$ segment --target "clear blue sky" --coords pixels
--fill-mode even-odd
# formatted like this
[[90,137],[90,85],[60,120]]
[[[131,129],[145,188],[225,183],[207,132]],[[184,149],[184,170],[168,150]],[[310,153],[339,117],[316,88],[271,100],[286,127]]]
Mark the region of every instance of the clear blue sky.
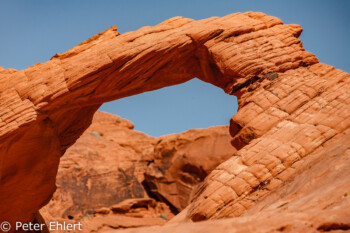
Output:
[[[350,1],[345,0],[341,1],[331,0],[327,1],[295,0],[291,1],[277,0],[254,1],[212,0],[192,1],[188,0],[168,1],[139,0],[141,1],[102,0],[0,0],[0,66],[7,68],[23,69],[39,62],[44,62],[48,60],[56,53],[65,51],[94,35],[115,24],[121,33],[135,30],[146,25],[155,25],[173,16],[181,16],[198,19],[214,16],[223,16],[235,12],[260,11],[280,18],[286,23],[300,24],[304,30],[301,37],[305,48],[316,55],[321,62],[329,64],[349,72]],[[135,125],[135,129],[145,132],[150,135],[156,136],[184,131],[191,128],[204,128],[215,125],[223,125],[228,124],[230,118],[237,110],[236,99],[215,87],[197,80],[193,80],[184,84],[115,101],[103,105],[101,110],[119,115],[132,121]]]

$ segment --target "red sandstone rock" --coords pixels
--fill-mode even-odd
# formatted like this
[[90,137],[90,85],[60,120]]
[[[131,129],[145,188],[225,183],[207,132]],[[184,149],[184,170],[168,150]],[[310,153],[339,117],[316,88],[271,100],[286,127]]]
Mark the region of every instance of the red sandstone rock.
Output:
[[97,112],[94,116],[92,125],[88,128],[76,143],[64,155],[61,160],[56,183],[58,188],[53,197],[53,199],[44,209],[47,215],[52,216],[52,218],[72,218],[77,219],[93,214],[94,209],[111,206],[126,199],[135,198],[141,198],[145,197],[146,193],[141,183],[144,179],[144,174],[147,164],[151,157],[156,139],[134,130],[131,122],[108,113]]
[[[116,229],[132,228],[146,226],[161,225],[165,224],[167,220],[173,216],[169,208],[165,203],[157,202],[153,199],[147,198],[135,198],[133,199],[127,199],[117,204],[107,207],[94,209],[90,214],[72,220],[55,216],[49,215],[50,210],[46,207],[41,210],[47,224],[52,221],[67,222],[73,224],[81,223],[82,226],[80,232],[86,233],[95,232],[103,232],[107,230]],[[59,233],[70,232],[78,232],[74,230],[70,231],[64,230],[60,230]],[[57,205],[56,207],[63,207],[64,203],[60,206],[53,202],[50,206]]]
[[189,203],[194,192],[197,187],[211,171],[221,163],[231,157],[236,150],[230,144],[230,136],[228,132],[228,127],[224,126],[220,127],[213,127],[206,129],[194,129],[183,133],[164,136],[159,138],[154,150],[154,157],[152,163],[150,163],[146,171],[145,178],[145,182],[151,193],[161,200],[163,199],[178,211],[183,210]]
[[[297,167],[314,151],[322,147],[324,143],[348,129],[350,125],[350,112],[349,89],[350,75],[344,72],[323,64],[317,64],[307,67],[301,67],[295,70],[290,70],[280,74],[271,86],[262,86],[254,92],[245,93],[247,104],[241,102],[240,109],[231,122],[240,125],[241,129],[233,138],[232,143],[238,148],[242,148],[231,158],[217,167],[207,178],[200,190],[195,197],[189,209],[187,217],[195,221],[206,219],[211,219],[242,215],[249,209],[263,196],[289,179]],[[260,85],[264,85],[265,79]]]
[[[183,133],[164,136],[157,139],[146,135],[133,129],[134,125],[129,121],[108,113],[96,112],[93,119],[92,123],[74,145],[68,149],[61,159],[56,182],[57,188],[51,201],[40,211],[47,223],[58,219],[75,223],[84,221],[84,232],[94,232],[111,228],[121,228],[154,225],[161,225],[174,216],[167,203],[178,208],[172,210],[177,212],[188,205],[192,191],[216,166],[230,157],[235,151],[230,142],[230,137],[227,126],[222,126],[192,130]],[[148,198],[149,193],[164,203]],[[168,195],[170,188],[174,188],[172,195]],[[148,189],[152,185],[158,189]],[[145,220],[153,217],[152,221]]]
[[[33,213],[48,202],[55,189],[55,178],[60,156],[74,143],[90,124],[93,114],[104,102],[184,82],[195,77],[224,89],[227,93],[237,95],[240,110],[231,120],[232,143],[238,150],[233,157],[220,165],[207,177],[182,216],[193,221],[242,215],[264,196],[287,182],[295,172],[314,152],[323,148],[327,141],[341,137],[350,125],[350,74],[319,62],[314,55],[304,50],[298,37],[303,29],[297,25],[284,25],[279,19],[260,13],[247,12],[232,14],[221,18],[215,17],[198,21],[177,17],[166,21],[154,27],[147,27],[110,38],[109,32],[95,38],[101,42],[87,41],[84,45],[72,50],[67,56],[57,56],[44,64],[37,64],[22,71],[0,72],[0,201],[0,220],[9,220],[12,224],[15,220],[28,221],[33,219]],[[338,216],[346,216],[346,211],[341,205]],[[314,213],[311,217],[322,218],[322,214]],[[282,215],[275,217],[279,223]],[[264,221],[272,218],[266,217]]]
[[[271,192],[263,198],[251,209],[242,216],[223,220],[210,221],[206,221],[199,223],[174,223],[159,227],[155,227],[135,229],[131,229],[120,231],[107,231],[104,233],[120,232],[141,233],[154,232],[195,233],[220,232],[224,233],[229,232],[255,232],[259,233],[282,232],[348,232],[350,229],[350,192],[350,129],[344,134],[327,142],[323,147],[315,151],[307,158],[305,158],[305,162],[296,168],[294,174],[287,179],[283,185]],[[259,189],[259,193],[271,188],[275,179]]]

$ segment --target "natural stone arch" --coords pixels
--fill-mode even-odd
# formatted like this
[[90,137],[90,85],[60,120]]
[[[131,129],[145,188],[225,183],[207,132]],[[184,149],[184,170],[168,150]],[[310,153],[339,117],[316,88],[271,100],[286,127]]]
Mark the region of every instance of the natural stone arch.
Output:
[[[43,64],[37,64],[22,71],[6,70],[0,72],[0,118],[1,178],[0,194],[1,206],[9,206],[0,210],[1,219],[12,221],[18,220],[27,221],[32,218],[31,213],[35,212],[48,201],[55,189],[55,175],[60,157],[69,146],[73,144],[90,123],[94,113],[102,103],[140,93],[182,83],[195,77],[224,89],[227,93],[236,95],[241,109],[231,123],[231,132],[234,137],[233,144],[239,149],[246,145],[252,140],[260,137],[281,122],[280,128],[289,126],[284,120],[304,103],[338,84],[348,74],[319,63],[316,57],[303,49],[298,37],[302,30],[298,25],[284,25],[279,19],[259,13],[248,12],[229,15],[221,18],[215,17],[199,21],[178,17],[166,21],[154,27],[144,27],[137,31],[120,35],[114,27],[97,35],[65,53],[56,55],[49,61]],[[266,89],[277,84],[276,78],[289,81],[292,74],[299,74],[306,83],[309,77],[318,78],[331,74],[335,77],[332,85],[322,87],[319,92],[315,91],[293,105],[289,105],[290,95],[281,95],[284,99]],[[207,205],[197,206],[195,201],[189,208],[188,217],[197,220],[194,216],[202,218],[212,218],[214,212],[229,203],[235,204],[236,197],[232,194],[231,198],[215,204],[215,195],[210,200],[214,207],[203,209]],[[250,127],[255,121],[244,117],[245,111],[252,111],[254,117],[275,116],[265,127]],[[202,191],[194,200],[205,199],[213,184],[207,183],[220,173],[216,170],[209,178]],[[233,159],[238,172],[254,165],[254,161],[249,164],[244,163],[245,168],[237,166],[241,163],[235,155]],[[216,194],[225,191],[231,186],[222,181]],[[326,140],[335,135],[336,128],[327,134]],[[297,87],[295,83],[290,84],[290,92],[295,91]],[[216,217],[228,216],[233,214],[223,212]],[[230,161],[223,165],[218,169],[225,170]],[[251,192],[259,184],[250,184]],[[236,191],[237,198],[243,198],[242,193]],[[346,127],[345,122],[338,131]],[[323,128],[325,134],[330,130]],[[214,182],[219,182],[221,178],[217,178]],[[232,215],[239,215],[239,210]],[[265,176],[262,181],[270,178]]]

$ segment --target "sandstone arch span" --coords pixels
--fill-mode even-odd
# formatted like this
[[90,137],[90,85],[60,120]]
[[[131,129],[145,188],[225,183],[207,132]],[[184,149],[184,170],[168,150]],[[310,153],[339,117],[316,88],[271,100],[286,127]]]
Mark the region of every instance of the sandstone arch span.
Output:
[[[65,53],[56,55],[47,63],[37,64],[22,71],[10,70],[0,70],[0,181],[1,219],[12,221],[18,220],[29,221],[34,213],[49,200],[55,189],[55,176],[60,157],[69,146],[73,144],[88,126],[95,111],[105,102],[185,82],[195,77],[222,88],[226,93],[237,95],[240,108],[230,123],[234,146],[240,149],[232,159],[221,165],[210,175],[187,212],[187,218],[194,220],[239,215],[255,203],[246,201],[245,197],[264,189],[256,189],[264,182],[270,183],[270,190],[284,180],[272,181],[275,176],[282,174],[287,178],[293,166],[326,141],[349,127],[348,112],[325,112],[335,100],[349,109],[348,91],[329,95],[341,86],[343,90],[349,90],[349,74],[320,63],[314,55],[304,50],[298,37],[303,29],[297,25],[284,25],[279,19],[260,13],[247,12],[232,14],[221,18],[217,17],[196,21],[180,17],[173,18],[153,27],[145,27],[138,30],[120,35],[114,27],[97,35]],[[257,152],[258,147],[264,148],[270,162],[277,165],[271,168],[261,161],[263,156]],[[276,126],[280,132],[293,130],[294,137],[284,138],[277,134]],[[307,117],[320,112],[324,107],[325,111],[316,121]],[[335,124],[326,120],[326,114],[332,114]],[[318,111],[302,106],[314,106],[320,104]],[[282,158],[278,151],[287,152],[288,156]],[[301,132],[308,133],[309,137],[301,138]],[[229,198],[221,194],[230,192]],[[199,206],[199,200],[207,204]],[[259,197],[265,193],[258,192]]]

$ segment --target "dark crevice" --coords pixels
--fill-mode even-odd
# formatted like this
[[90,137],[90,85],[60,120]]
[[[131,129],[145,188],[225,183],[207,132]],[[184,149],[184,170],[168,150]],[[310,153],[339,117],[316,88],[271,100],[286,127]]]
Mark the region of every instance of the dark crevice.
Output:
[[202,167],[203,166],[197,167],[191,164],[184,164],[181,170],[186,173],[190,174],[194,179],[199,181],[203,181],[208,174],[206,172]]
[[170,209],[173,214],[176,215],[179,213],[179,210],[173,205],[165,198],[160,194],[158,193],[152,192],[152,190],[156,189],[156,185],[155,184],[151,182],[148,182],[145,180],[141,182],[141,184],[148,195],[149,197],[154,199],[158,202],[162,202],[166,204]]
[[243,89],[244,88],[248,87],[255,82],[261,79],[261,77],[257,76],[253,76],[255,77],[249,78],[244,82],[240,84],[239,84],[232,89],[231,94],[234,94],[239,91]]
[[191,219],[193,222],[198,222],[203,221],[207,219],[206,216],[205,216],[201,214],[197,213],[193,215]]
[[323,224],[316,229],[319,231],[324,232],[336,230],[350,230],[350,224],[342,223],[325,223]]
[[235,137],[237,134],[238,133],[240,132],[243,127],[239,124],[239,123],[235,122],[231,117],[229,127],[229,132],[231,136],[231,137]]

